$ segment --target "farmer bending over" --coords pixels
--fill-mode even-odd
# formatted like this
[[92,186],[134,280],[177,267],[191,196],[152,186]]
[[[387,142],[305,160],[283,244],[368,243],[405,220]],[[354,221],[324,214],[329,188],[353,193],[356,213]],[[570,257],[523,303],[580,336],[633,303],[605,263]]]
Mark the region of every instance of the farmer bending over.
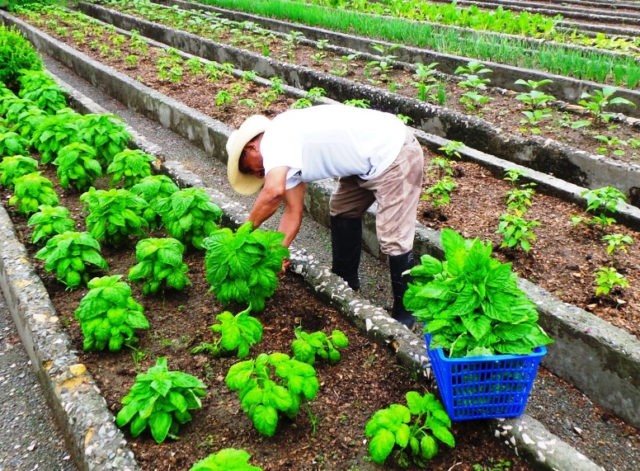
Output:
[[417,206],[421,191],[423,172],[423,152],[412,131],[394,115],[374,110],[356,108],[344,105],[322,105],[303,109],[286,111],[271,120],[261,115],[251,116],[231,134],[227,143],[229,181],[234,190],[247,196],[261,189],[248,217],[256,228],[273,215],[283,201],[285,206],[278,230],[285,234],[284,243],[288,247],[299,231],[303,214],[305,182],[338,177],[338,186],[330,200],[332,252],[332,271],[343,278],[353,290],[357,290],[360,285],[358,273],[362,241],[362,216],[373,202],[377,202],[376,230],[381,250],[389,259],[393,296],[393,317],[411,329],[415,321],[413,317],[404,307],[402,300],[410,277],[402,274],[414,265],[413,248]]

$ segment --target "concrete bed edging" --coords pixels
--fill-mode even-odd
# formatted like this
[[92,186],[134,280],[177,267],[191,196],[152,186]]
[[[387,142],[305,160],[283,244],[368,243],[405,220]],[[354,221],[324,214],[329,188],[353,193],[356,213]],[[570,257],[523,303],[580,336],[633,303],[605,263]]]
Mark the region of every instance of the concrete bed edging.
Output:
[[[17,241],[11,220],[3,206],[0,210],[0,225],[3,229],[0,245],[0,284],[23,342],[58,422],[62,426],[66,441],[79,468],[85,470],[111,470],[136,471],[140,469],[122,433],[114,424],[114,418],[91,375],[79,361],[49,299],[43,284],[28,261],[25,247]],[[330,273],[328,268],[317,263],[302,249],[292,249],[293,270],[303,275],[319,294],[341,309],[350,320],[383,343],[394,343],[399,360],[424,369],[426,358],[421,338],[412,334],[388,316],[384,310],[358,298],[341,279]],[[548,432],[538,421],[525,415],[513,420],[494,420],[495,435],[517,449],[543,469],[566,470],[578,469],[598,471],[603,469]],[[206,189],[212,198],[224,208],[226,220],[237,225],[245,218],[247,209],[214,190]],[[179,162],[166,162],[160,168],[182,185],[202,186],[198,176],[182,168]],[[104,113],[102,108],[57,79],[62,88],[66,90],[70,99],[81,112]],[[151,153],[158,149],[131,129],[135,146]]]
[[143,35],[187,53],[218,62],[231,62],[241,69],[252,70],[264,77],[276,76],[293,86],[304,89],[322,86],[337,102],[355,96],[369,100],[372,107],[394,113],[400,113],[412,118],[418,128],[426,132],[461,141],[507,160],[557,175],[576,184],[592,188],[610,185],[616,187],[628,196],[632,204],[640,205],[639,165],[619,161],[590,153],[541,136],[528,136],[504,135],[503,131],[483,119],[393,93],[365,84],[319,72],[301,65],[290,64],[185,32],[171,29],[149,21],[136,18],[95,4],[80,3],[83,12],[99,20],[127,30],[135,29]]
[[116,426],[112,415],[93,378],[79,359],[62,327],[45,288],[29,262],[25,247],[17,240],[13,226],[5,209],[0,207],[0,285],[21,339],[44,391],[48,403],[61,430],[76,465],[82,470],[112,470],[135,471],[139,469],[122,433]]
[[[544,366],[562,376],[568,374],[571,381],[594,400],[608,408],[634,426],[640,425],[640,341],[629,334],[576,307],[562,303],[531,283],[520,283],[540,308],[541,324],[559,338],[544,359]],[[225,160],[223,149],[230,129],[225,125],[145,86],[110,68],[103,65],[31,28],[27,28],[37,47],[53,51],[60,60],[92,83],[131,108],[141,110],[148,115],[154,116],[164,127],[168,127],[200,146],[211,156],[221,161]],[[330,183],[326,181],[310,185],[306,206],[317,221],[328,221],[328,216],[321,214],[330,190]],[[418,224],[415,246],[417,253],[439,254],[438,234]],[[370,211],[364,221],[364,242],[372,253],[377,254],[375,231],[374,211]],[[576,359],[589,360],[588,365],[579,368],[573,363]],[[589,331],[594,332],[597,337],[590,335]]]

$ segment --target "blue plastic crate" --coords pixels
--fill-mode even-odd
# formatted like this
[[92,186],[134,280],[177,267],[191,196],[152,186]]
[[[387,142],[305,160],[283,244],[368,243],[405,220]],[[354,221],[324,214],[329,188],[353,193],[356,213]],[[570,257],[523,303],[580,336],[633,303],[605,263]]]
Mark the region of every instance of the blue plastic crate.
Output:
[[480,419],[517,417],[523,414],[541,359],[546,353],[546,348],[542,346],[535,349],[533,353],[526,355],[503,355],[457,358],[446,358],[441,348],[429,349],[426,335],[427,350],[443,403],[451,419],[457,421]]

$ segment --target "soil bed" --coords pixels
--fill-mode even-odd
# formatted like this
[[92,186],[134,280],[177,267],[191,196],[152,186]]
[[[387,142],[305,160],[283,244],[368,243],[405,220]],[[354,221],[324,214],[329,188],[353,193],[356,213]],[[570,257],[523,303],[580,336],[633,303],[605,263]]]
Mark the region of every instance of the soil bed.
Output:
[[[256,314],[265,327],[263,341],[252,349],[251,356],[278,351],[289,353],[294,328],[299,325],[308,331],[341,329],[351,342],[337,366],[316,364],[321,387],[317,399],[304,406],[295,421],[281,420],[276,436],[269,438],[260,436],[240,407],[237,395],[226,387],[224,380],[228,368],[238,360],[232,357],[215,359],[203,354],[193,356],[189,351],[201,342],[213,340],[208,327],[222,310],[240,311],[240,306],[222,307],[208,291],[209,286],[204,277],[202,252],[192,251],[185,255],[192,285],[183,292],[167,292],[163,295],[144,297],[138,285],[132,285],[134,298],[143,305],[151,326],[150,331],[140,331],[135,362],[134,351],[126,348],[118,353],[82,352],[82,335],[73,314],[87,288],[68,291],[43,269],[40,260],[33,263],[46,286],[56,310],[67,329],[83,363],[87,365],[114,415],[120,408],[120,400],[128,391],[138,373],[153,365],[157,357],[166,356],[170,370],[179,370],[195,375],[207,384],[208,390],[201,410],[193,413],[194,420],[180,429],[180,440],[157,444],[146,434],[129,442],[139,463],[144,470],[186,470],[196,461],[223,447],[244,448],[253,455],[252,463],[266,470],[306,470],[377,469],[367,460],[367,446],[364,435],[364,425],[376,410],[404,400],[404,394],[410,390],[427,391],[429,382],[417,374],[398,365],[390,351],[368,340],[336,311],[319,301],[298,276],[288,273],[281,275],[276,293],[267,303],[266,311]],[[432,461],[433,469],[470,469],[477,464],[487,468],[501,461],[510,461],[512,471],[533,469],[493,435],[488,422],[476,421],[453,425],[457,446],[452,450],[442,445],[440,454]],[[120,249],[104,247],[102,251],[109,264],[109,275],[122,274],[124,279],[135,262],[133,242]],[[7,204],[9,193],[3,190],[2,200],[14,221],[16,232],[32,256],[37,248],[28,242],[32,230],[26,226],[26,219]],[[56,183],[56,191],[61,197],[60,204],[70,209],[79,230],[84,230],[84,214],[75,195],[66,194]],[[50,168],[43,173],[55,182],[55,172]]]
[[[432,228],[452,227],[468,237],[477,236],[494,241],[496,255],[504,261],[511,261],[519,274],[544,288],[565,302],[575,304],[640,338],[640,251],[635,249],[640,243],[640,234],[620,225],[614,225],[603,231],[583,225],[573,227],[570,219],[571,215],[587,216],[579,207],[542,194],[535,195],[532,206],[526,218],[539,220],[541,225],[535,229],[537,240],[529,254],[519,251],[499,249],[499,237],[496,233],[499,216],[506,211],[505,193],[510,187],[503,180],[493,177],[488,171],[473,163],[456,162],[455,180],[457,187],[453,192],[451,204],[436,210],[426,202],[421,205],[417,217],[425,225]],[[154,65],[159,56],[155,49],[150,48],[146,57],[140,60],[135,69],[128,68],[122,58],[128,54],[123,44],[121,58],[103,57],[90,48],[88,39],[85,44],[77,47],[90,56],[113,67],[135,79],[235,128],[249,115],[258,112],[272,116],[289,107],[295,100],[281,95],[267,106],[261,95],[267,89],[252,82],[243,82],[225,75],[213,84],[202,77],[185,73],[180,84],[159,79]],[[597,267],[612,265],[628,279],[630,286],[623,291],[615,290],[610,296],[595,297],[594,273]],[[233,83],[241,84],[245,91],[242,96],[263,104],[254,109],[235,103],[224,106],[215,106],[216,94]],[[629,235],[634,242],[629,251],[612,257],[606,254],[606,245],[600,238],[605,234],[619,233]],[[429,174],[429,164],[432,153],[425,149],[426,161],[425,173]],[[435,178],[427,175],[425,188],[433,184]],[[105,37],[96,37],[98,41],[106,41]]]

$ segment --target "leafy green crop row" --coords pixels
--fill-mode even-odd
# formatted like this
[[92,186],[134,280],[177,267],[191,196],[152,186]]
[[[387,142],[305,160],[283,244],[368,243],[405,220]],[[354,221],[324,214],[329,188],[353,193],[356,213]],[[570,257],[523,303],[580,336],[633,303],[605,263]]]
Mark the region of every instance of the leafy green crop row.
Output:
[[[119,164],[110,184],[137,187],[137,194],[125,188],[97,189],[92,186],[79,196],[88,211],[86,220],[87,232],[76,232],[68,210],[59,206],[53,183],[34,170],[46,164],[43,152],[40,162],[26,155],[6,156],[0,164],[0,179],[5,186],[16,189],[26,177],[36,182],[24,187],[34,191],[13,194],[22,213],[33,214],[29,222],[34,228],[34,242],[45,245],[35,256],[44,260],[45,269],[55,272],[59,280],[72,289],[86,283],[89,289],[74,312],[84,335],[84,349],[117,351],[136,342],[135,332],[150,328],[142,306],[133,298],[131,287],[117,275],[90,278],[90,266],[107,271],[107,263],[100,253],[100,242],[118,247],[127,245],[131,237],[144,237],[148,221],[160,222],[168,231],[185,239],[196,249],[202,248],[207,237],[214,235],[221,212],[209,199],[204,190],[193,188],[180,190],[163,176],[150,176],[149,161],[154,160],[139,151],[125,149],[114,155],[110,165]],[[148,427],[156,441],[163,442],[168,436],[176,438],[179,425],[192,419],[188,410],[200,408],[199,396],[204,396],[204,385],[188,375],[168,371],[165,359],[159,359],[155,367],[139,377],[131,391],[124,399],[117,421],[120,426],[130,423],[131,433],[135,437]],[[234,236],[231,230],[221,230],[219,234],[232,239],[226,248],[215,236],[208,245],[208,259],[215,260],[222,276],[216,278],[224,286],[237,283],[249,275],[246,271],[237,272],[241,262],[248,263],[255,278],[254,292],[266,283],[267,291],[261,293],[258,302],[252,302],[251,292],[245,292],[243,297],[227,296],[214,285],[213,290],[223,302],[244,301],[256,308],[264,309],[264,299],[273,294],[287,249],[281,245],[282,234],[254,229],[247,223]],[[137,265],[130,269],[129,280],[145,282],[143,293],[152,295],[163,286],[181,289],[188,284],[187,265],[182,262],[183,244],[175,239],[147,239],[139,240],[136,249]],[[62,99],[60,110],[45,109],[28,100],[22,102],[30,109],[41,109],[43,116],[33,129],[33,135],[42,137],[41,126],[51,117],[62,117],[62,128],[70,144],[57,148],[47,147],[47,161],[58,166],[62,156],[74,161],[88,158],[89,164],[78,168],[95,168],[96,178],[100,173],[101,167],[96,147],[80,141],[77,124],[79,119]],[[9,139],[5,151],[28,153],[34,141],[16,134],[15,145]],[[229,347],[240,332],[223,321],[221,332],[223,338],[222,345]],[[4,122],[9,128],[22,129],[19,115]],[[292,396],[288,415],[295,416],[294,404],[301,404],[297,396]],[[239,347],[239,355],[247,354],[249,343]],[[245,256],[229,259],[229,247],[233,255],[241,255],[245,246]],[[288,387],[303,384],[296,379]],[[3,89],[4,95],[11,96],[9,89]],[[59,184],[66,186],[62,174]],[[83,189],[85,185],[76,185],[75,190]],[[155,198],[147,201],[141,195]],[[89,132],[93,137],[101,132]]]
[[[586,51],[547,41],[537,44],[518,38],[427,24],[394,17],[382,17],[353,11],[322,7],[284,0],[274,1],[238,0],[205,0],[204,3],[241,10],[335,30],[355,33],[362,36],[415,46],[443,53],[459,55],[480,60],[497,62],[520,67],[543,70],[553,73],[602,83],[606,81],[632,89],[640,82],[640,67],[631,55],[613,55],[596,51]],[[365,2],[369,5],[374,5],[378,2]]]

